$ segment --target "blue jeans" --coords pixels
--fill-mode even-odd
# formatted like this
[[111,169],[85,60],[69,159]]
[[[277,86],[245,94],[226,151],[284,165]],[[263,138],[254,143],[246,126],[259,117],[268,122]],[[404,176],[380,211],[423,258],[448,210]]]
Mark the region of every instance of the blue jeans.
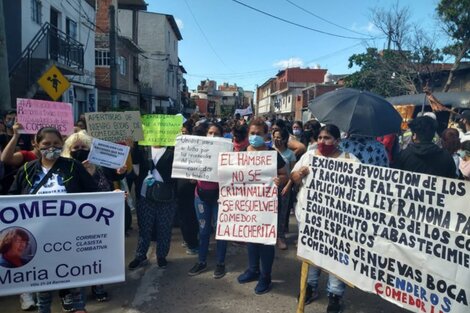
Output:
[[[253,272],[261,272],[261,276],[270,277],[271,275],[275,252],[275,247],[272,245],[267,245],[251,243],[247,244],[249,263],[249,270]],[[259,266],[261,262],[261,267]]]
[[[199,255],[198,253],[199,262],[206,263],[212,227],[216,227],[217,218],[218,210],[218,204],[216,200],[212,203],[207,203],[203,201],[196,195],[194,202],[196,214],[199,226]],[[216,240],[216,255],[218,264],[222,264],[225,262],[225,258],[227,247],[227,241],[220,240]]]
[[[345,289],[345,283],[343,282],[334,275],[328,273],[327,291],[329,295],[333,294],[342,297],[344,293]],[[321,269],[315,266],[309,265],[308,277],[307,278],[308,285],[312,286],[313,290],[318,290],[318,286],[319,278],[321,273]]]
[[[51,313],[52,295],[53,291],[47,291],[43,292],[38,292],[37,295],[38,313]],[[73,298],[73,304],[74,310],[85,310],[85,299],[82,288],[70,288],[70,292]]]

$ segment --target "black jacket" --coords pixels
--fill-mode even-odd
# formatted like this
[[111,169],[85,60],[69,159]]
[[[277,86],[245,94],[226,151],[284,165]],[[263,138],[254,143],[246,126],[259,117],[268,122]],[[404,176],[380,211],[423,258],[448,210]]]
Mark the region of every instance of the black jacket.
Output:
[[446,151],[433,143],[415,143],[409,145],[407,148],[400,152],[396,161],[393,167],[403,170],[439,176],[451,178],[456,178],[456,169],[454,161],[451,155]]
[[[61,176],[64,182],[64,185],[68,193],[94,192],[98,191],[98,186],[90,174],[86,170],[81,163],[73,159],[60,157],[59,158],[51,169],[52,172]],[[15,179],[8,193],[14,195],[25,194],[30,194],[35,182],[39,181],[39,176],[42,172],[40,160],[36,160],[24,164],[21,168],[19,168]]]

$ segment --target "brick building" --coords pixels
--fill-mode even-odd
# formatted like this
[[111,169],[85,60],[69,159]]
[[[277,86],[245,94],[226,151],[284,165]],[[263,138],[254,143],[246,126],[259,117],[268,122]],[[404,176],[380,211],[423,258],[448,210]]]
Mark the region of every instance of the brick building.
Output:
[[297,68],[289,68],[279,71],[275,77],[269,79],[257,88],[257,104],[255,109],[256,115],[274,115],[278,118],[292,119],[301,119],[302,115],[302,107],[296,103],[302,102],[302,93],[303,89],[316,84],[323,84],[327,70],[318,68],[312,69],[295,67]]
[[[98,105],[100,112],[112,109],[111,82],[111,63],[115,62],[117,66],[117,85],[116,83],[117,96],[116,103],[120,109],[129,109],[140,110],[140,104],[139,64],[138,61],[139,54],[144,51],[137,44],[136,36],[132,35],[128,37],[119,34],[118,8],[123,7],[136,11],[141,10],[145,10],[147,6],[144,0],[97,0],[96,17],[95,56],[95,64],[96,68],[95,73],[96,83],[98,90]],[[116,41],[116,59],[112,61],[110,50],[110,8],[111,4],[115,9]]]

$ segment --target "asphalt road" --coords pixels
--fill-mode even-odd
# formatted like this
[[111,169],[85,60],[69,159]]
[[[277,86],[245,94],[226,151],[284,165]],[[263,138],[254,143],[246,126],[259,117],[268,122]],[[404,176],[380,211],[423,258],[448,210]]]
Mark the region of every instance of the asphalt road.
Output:
[[[154,246],[149,252],[150,262],[148,266],[132,271],[126,270],[126,282],[105,286],[110,295],[110,302],[98,303],[91,299],[87,302],[87,310],[91,313],[183,313],[190,312],[221,313],[225,312],[242,313],[262,312],[273,313],[296,312],[296,297],[299,289],[300,263],[296,258],[295,233],[288,234],[289,249],[285,251],[277,250],[273,270],[273,288],[271,292],[259,296],[254,293],[255,282],[244,285],[238,284],[236,278],[247,266],[246,247],[229,244],[226,261],[227,275],[221,279],[216,280],[212,276],[215,263],[214,242],[211,243],[207,271],[195,277],[188,277],[187,272],[196,261],[198,257],[186,255],[179,229],[174,227],[171,250],[168,259],[169,263],[167,269],[159,269],[156,265]],[[347,288],[343,303],[343,312],[360,313],[401,313],[408,312],[374,295],[352,288]],[[318,300],[306,307],[305,313],[325,312],[328,301],[325,290],[327,275],[322,275],[321,282],[322,289]],[[20,313],[19,296],[0,297],[0,313]],[[137,239],[137,230],[134,229],[126,240],[126,265],[132,259]],[[53,313],[62,312],[57,294],[54,298]],[[295,231],[295,219],[291,217],[291,230]]]

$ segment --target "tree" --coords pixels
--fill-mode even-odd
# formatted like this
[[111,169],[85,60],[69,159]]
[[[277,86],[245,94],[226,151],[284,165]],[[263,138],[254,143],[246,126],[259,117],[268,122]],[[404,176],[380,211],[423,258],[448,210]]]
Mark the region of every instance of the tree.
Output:
[[361,69],[345,79],[347,86],[371,91],[384,96],[394,96],[406,94],[414,94],[422,92],[429,82],[434,81],[435,72],[432,64],[443,59],[441,50],[436,48],[433,40],[418,26],[410,23],[410,13],[407,7],[400,8],[397,3],[388,9],[375,9],[371,10],[373,24],[387,37],[387,49],[379,51],[375,48],[368,48],[366,53],[353,55],[349,59],[349,67],[357,66]]
[[444,92],[448,91],[452,82],[454,77],[454,73],[458,68],[462,59],[466,58],[470,58],[470,0],[441,0],[436,9],[438,16],[442,23],[444,30],[455,42],[452,44],[444,48],[444,53],[455,56],[455,60],[450,72],[446,83],[444,87]]

